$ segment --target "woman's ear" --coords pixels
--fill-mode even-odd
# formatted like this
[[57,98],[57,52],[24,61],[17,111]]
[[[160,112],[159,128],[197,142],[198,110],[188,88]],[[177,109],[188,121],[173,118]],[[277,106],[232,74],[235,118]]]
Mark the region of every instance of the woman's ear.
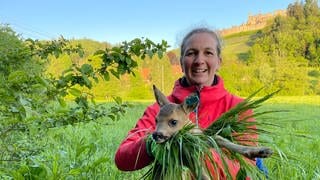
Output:
[[222,58],[221,57],[217,57],[219,58],[218,65],[217,71],[218,70],[219,70],[222,64]]
[[180,64],[181,70],[184,74],[184,72],[183,59],[181,57],[180,59]]

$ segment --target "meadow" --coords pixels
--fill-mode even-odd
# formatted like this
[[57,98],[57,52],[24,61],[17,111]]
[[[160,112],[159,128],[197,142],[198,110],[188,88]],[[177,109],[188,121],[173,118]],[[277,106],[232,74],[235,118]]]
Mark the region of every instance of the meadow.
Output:
[[[119,121],[104,120],[85,124],[79,124],[75,126],[69,126],[50,130],[47,137],[42,137],[41,140],[47,143],[48,149],[41,157],[47,161],[41,164],[47,169],[47,175],[53,179],[84,179],[91,177],[88,179],[140,179],[144,173],[149,169],[147,167],[141,170],[130,172],[122,172],[117,169],[114,163],[114,154],[121,141],[125,138],[128,131],[133,128],[137,120],[143,113],[146,106],[153,102],[132,102],[133,106],[128,111]],[[258,119],[260,121],[267,121],[280,126],[269,130],[276,133],[272,135],[265,135],[260,137],[270,144],[272,144],[275,151],[281,151],[285,153],[282,157],[275,156],[264,161],[269,170],[270,179],[320,179],[320,165],[318,157],[320,157],[320,137],[319,133],[320,123],[320,96],[313,96],[311,97],[275,97],[262,105],[259,109],[264,110],[287,110],[285,112],[269,114]],[[41,162],[38,156],[38,162]]]

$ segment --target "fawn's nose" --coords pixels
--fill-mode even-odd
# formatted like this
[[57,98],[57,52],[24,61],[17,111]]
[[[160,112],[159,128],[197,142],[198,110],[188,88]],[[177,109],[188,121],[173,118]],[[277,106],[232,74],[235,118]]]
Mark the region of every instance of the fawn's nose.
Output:
[[154,132],[152,135],[153,139],[157,142],[163,142],[165,139],[165,137],[162,132]]

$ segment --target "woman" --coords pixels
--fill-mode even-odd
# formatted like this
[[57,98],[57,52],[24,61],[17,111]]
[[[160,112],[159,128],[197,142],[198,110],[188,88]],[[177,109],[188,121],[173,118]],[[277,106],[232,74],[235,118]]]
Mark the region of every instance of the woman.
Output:
[[[196,121],[202,130],[208,127],[224,113],[242,101],[243,99],[231,94],[224,88],[224,84],[222,78],[216,74],[221,65],[221,42],[217,33],[206,28],[197,28],[189,32],[184,38],[181,44],[181,49],[180,60],[181,66],[184,76],[176,81],[172,93],[168,97],[169,101],[176,103],[180,103],[190,94],[196,91],[200,98],[200,104],[197,111],[198,114],[192,113],[190,119],[194,120],[196,116],[200,118]],[[129,171],[140,169],[150,164],[154,159],[151,153],[147,153],[148,143],[146,143],[146,136],[155,130],[155,117],[160,109],[157,103],[156,103],[147,108],[142,116],[138,121],[135,127],[129,131],[128,135],[120,145],[115,156],[115,163],[120,170]],[[231,176],[235,179],[240,167],[236,162],[228,160],[228,164]],[[222,164],[219,155],[215,153],[214,156],[218,164]],[[225,177],[224,172],[215,173],[217,172],[211,172],[216,174],[215,176]]]

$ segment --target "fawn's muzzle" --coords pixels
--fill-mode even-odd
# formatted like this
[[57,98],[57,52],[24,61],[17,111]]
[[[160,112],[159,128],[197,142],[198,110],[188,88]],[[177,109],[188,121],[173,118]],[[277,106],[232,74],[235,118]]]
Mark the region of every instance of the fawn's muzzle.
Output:
[[167,140],[169,138],[166,136],[161,132],[154,132],[152,135],[153,139],[157,142],[155,143],[161,143]]

